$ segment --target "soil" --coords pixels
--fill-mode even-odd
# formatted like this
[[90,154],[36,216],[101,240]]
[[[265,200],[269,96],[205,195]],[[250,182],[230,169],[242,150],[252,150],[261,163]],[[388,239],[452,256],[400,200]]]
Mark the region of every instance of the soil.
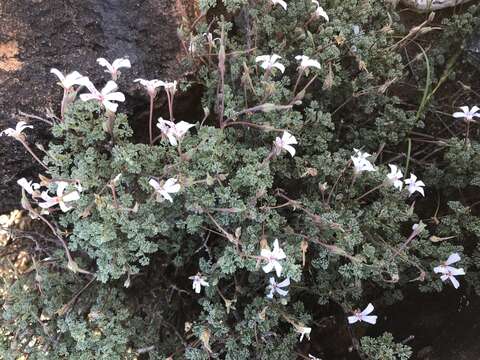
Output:
[[414,349],[414,355],[411,359],[426,360],[478,360],[480,356],[480,326],[478,322],[480,315],[480,299],[474,294],[468,294],[465,288],[456,290],[448,284],[440,294],[421,294],[416,291],[411,291],[403,301],[387,309],[388,316],[380,322],[378,332],[388,331],[394,334],[398,341],[407,340],[407,344]]
[[361,360],[354,350],[352,337],[359,339],[363,336],[379,336],[386,332],[391,333],[396,341],[410,346],[414,352],[410,360],[480,360],[480,326],[478,322],[480,315],[480,300],[477,295],[468,293],[464,282],[458,291],[448,284],[441,293],[432,293],[428,294],[420,293],[416,288],[405,289],[403,300],[390,306],[384,307],[378,306],[375,310],[379,316],[376,326],[359,324],[347,328],[345,314],[339,309],[328,307],[327,313],[335,313],[335,316],[328,316],[316,324],[316,332],[312,334],[311,342],[305,343],[301,353],[306,355],[310,353],[324,360]]
[[[127,95],[127,100],[119,109],[131,114],[134,108],[149,103],[145,95],[132,79],[143,78],[169,80],[177,79],[182,75],[179,63],[182,47],[177,35],[178,19],[186,15],[180,0],[1,0],[0,5],[0,130],[14,126],[18,119],[19,111],[44,117],[48,107],[58,114],[62,93],[55,76],[49,72],[52,67],[66,73],[76,70],[89,77],[99,87],[103,86],[107,76],[96,62],[97,57],[104,57],[111,61],[119,57],[129,57],[133,68],[124,70],[119,82],[120,89]],[[15,180],[24,176],[31,178],[41,170],[19,143],[8,137],[1,137],[0,142],[0,214],[19,207],[20,192]],[[35,129],[26,131],[29,143],[47,143],[49,138],[48,125],[40,121],[31,121]],[[183,0],[188,6],[189,0]]]

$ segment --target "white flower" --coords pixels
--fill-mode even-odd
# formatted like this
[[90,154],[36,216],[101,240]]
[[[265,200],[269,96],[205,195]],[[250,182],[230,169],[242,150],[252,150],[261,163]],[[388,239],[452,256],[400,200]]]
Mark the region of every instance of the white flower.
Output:
[[274,5],[278,5],[277,4],[284,8],[284,10],[287,10],[287,3],[283,0],[271,0]]
[[96,89],[94,85],[90,82],[86,85],[90,92],[89,94],[81,94],[79,98],[83,101],[98,100],[108,111],[117,112],[118,104],[112,101],[117,101],[124,102],[125,98],[124,94],[120,92],[113,92],[119,88],[114,81],[110,80],[100,92]]
[[402,190],[403,185],[403,181],[401,180],[403,176],[402,171],[398,169],[397,165],[389,164],[390,169],[390,173],[388,174],[387,175],[387,179],[388,183],[392,184],[393,186],[399,190]]
[[377,316],[375,315],[369,315],[374,309],[374,307],[370,302],[363,311],[357,310],[355,311],[353,316],[349,316],[348,319],[349,324],[352,324],[357,322],[358,321],[363,321],[371,324],[375,324],[377,320]]
[[422,196],[426,196],[424,195],[424,191],[423,187],[426,185],[421,180],[417,181],[417,178],[412,172],[409,179],[404,180],[405,184],[407,184],[409,193],[411,195],[416,192],[419,192]]
[[278,155],[280,154],[282,149],[288,152],[289,152],[292,157],[295,155],[296,151],[294,147],[290,145],[293,145],[298,144],[296,138],[288,132],[284,130],[282,137],[276,137],[275,142],[276,154]]
[[162,86],[166,89],[164,90],[172,94],[176,94],[175,93],[177,89],[177,82],[176,80],[172,82],[168,82],[160,81],[160,86]]
[[207,287],[209,286],[209,283],[204,280],[206,279],[199,274],[196,275],[188,277],[190,278],[188,279],[193,280],[192,286],[192,290],[193,288],[197,294],[201,292],[201,288],[202,286]]
[[352,29],[355,36],[362,36],[364,32],[361,30],[360,26],[355,24],[355,25],[352,26]]
[[279,261],[286,258],[284,251],[279,247],[278,239],[275,239],[273,245],[273,252],[269,249],[261,249],[261,255],[268,263],[262,267],[263,271],[266,273],[270,273],[274,268],[278,277],[280,277],[282,270],[282,266]]
[[421,233],[425,228],[426,227],[424,223],[421,221],[418,223],[416,223],[412,225],[412,230],[417,234]]
[[113,80],[116,80],[119,73],[118,69],[123,68],[131,68],[131,64],[128,58],[119,58],[114,60],[112,64],[104,58],[99,58],[98,57],[97,62],[100,66],[105,67],[108,69],[104,71],[111,74]]
[[40,208],[46,209],[54,206],[58,204],[63,212],[67,212],[73,208],[64,203],[79,200],[80,196],[78,191],[73,191],[69,193],[64,195],[65,188],[69,185],[67,182],[60,181],[56,182],[57,186],[56,195],[58,196],[52,197],[50,196],[47,191],[43,191],[40,196],[45,202],[39,204]]
[[170,194],[176,193],[181,189],[180,184],[177,183],[177,179],[171,178],[170,177],[163,185],[163,186],[158,183],[155,179],[151,179],[149,180],[149,184],[154,188],[156,193],[157,193],[157,201],[160,201],[162,197],[167,200],[171,202],[173,202],[173,200]]
[[310,340],[310,336],[311,332],[312,329],[309,327],[300,326],[296,326],[296,331],[300,334],[300,338],[299,341],[302,342],[304,337],[305,335],[309,341]]
[[470,122],[474,121],[473,117],[480,117],[480,113],[478,112],[480,108],[474,105],[471,109],[467,106],[463,106],[459,108],[462,109],[462,112],[454,112],[452,116],[456,118],[464,118],[465,121]]
[[255,63],[262,62],[261,67],[266,70],[271,70],[269,69],[275,68],[279,69],[282,73],[285,71],[285,66],[277,61],[277,60],[281,58],[279,55],[274,54],[272,55],[267,55],[257,56],[255,59]]
[[191,124],[185,121],[181,121],[175,124],[171,121],[164,120],[163,118],[159,118],[158,121],[157,126],[161,131],[161,132],[167,136],[171,145],[176,146],[178,141],[180,141],[190,128],[195,126],[195,124]]
[[192,54],[194,54],[196,51],[196,46],[195,39],[191,39],[190,42],[188,49],[188,51]]
[[460,285],[458,281],[454,276],[465,275],[465,272],[463,268],[458,269],[451,266],[450,265],[457,262],[461,260],[459,253],[452,253],[448,258],[446,262],[434,268],[434,273],[441,273],[441,280],[445,282],[448,278],[452,283],[456,290]]
[[65,76],[57,69],[53,68],[49,71],[57,76],[60,81],[58,84],[64,88],[65,90],[69,90],[75,85],[84,85],[89,81],[87,77],[83,76],[79,73],[75,71]]
[[312,4],[313,2],[317,7],[317,8],[314,13],[315,17],[323,17],[328,23],[329,21],[329,17],[328,15],[323,8],[322,8],[317,0],[312,0]]
[[151,80],[139,79],[135,79],[134,82],[140,82],[141,85],[145,87],[147,91],[150,96],[155,96],[156,94],[157,88],[162,86],[163,84],[163,82],[159,80],[155,79]]
[[321,360],[321,359],[314,356],[310,354],[308,354],[309,359],[314,360]]
[[113,184],[116,185],[119,183],[122,176],[122,173],[119,173],[112,181]]
[[27,123],[23,121],[19,121],[16,125],[15,129],[11,128],[8,128],[0,132],[0,136],[5,135],[12,137],[18,140],[23,141],[24,135],[23,136],[23,132],[26,128],[30,128],[33,129],[33,125],[27,125]]
[[288,277],[280,283],[276,283],[275,278],[271,276],[269,280],[270,284],[267,288],[271,290],[270,291],[267,295],[268,298],[273,299],[275,292],[279,294],[281,296],[285,296],[288,294],[288,290],[281,289],[290,285],[290,280]]
[[17,180],[17,184],[21,186],[27,193],[33,196],[39,196],[37,191],[40,187],[41,186],[37,183],[33,183],[32,185],[32,181],[28,181],[24,178],[20,178],[22,179]]
[[371,156],[369,153],[364,153],[357,149],[354,149],[355,153],[355,156],[352,156],[351,159],[353,162],[354,167],[354,171],[357,175],[358,174],[365,171],[371,172],[372,171],[377,171],[367,158]]
[[321,67],[320,63],[316,60],[312,59],[305,55],[297,55],[295,58],[296,60],[301,61],[300,66],[301,69],[304,70],[310,67],[314,67],[320,69],[321,69]]
[[207,33],[203,33],[203,37],[204,36],[206,37],[208,42],[210,46],[215,47],[215,41],[221,41],[221,39],[217,37],[218,38],[213,38],[213,34],[209,32]]

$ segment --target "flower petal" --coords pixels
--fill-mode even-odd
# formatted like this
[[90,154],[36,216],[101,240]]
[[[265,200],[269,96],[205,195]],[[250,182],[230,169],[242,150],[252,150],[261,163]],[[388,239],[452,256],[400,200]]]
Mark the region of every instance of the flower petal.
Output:
[[169,194],[168,192],[164,190],[160,190],[159,193],[167,200],[172,203],[173,203],[173,199]]
[[270,260],[267,264],[262,267],[263,271],[266,273],[268,273],[272,271],[274,266],[273,262],[271,261]]
[[349,324],[353,324],[357,322],[358,321],[358,317],[354,315],[352,316],[348,316],[348,322]]
[[160,191],[161,187],[159,183],[155,179],[151,178],[149,181],[149,183],[154,189],[158,191],[159,189]]
[[105,96],[106,100],[111,101],[116,101],[123,102],[125,101],[125,97],[123,93],[119,92],[112,92],[114,93],[110,93]]
[[63,196],[63,201],[67,202],[76,201],[80,199],[80,195],[77,191],[73,191]]
[[277,261],[273,261],[273,265],[275,268],[275,272],[276,270],[277,277],[280,277],[282,272],[282,265]]
[[461,260],[461,258],[459,254],[457,253],[452,253],[448,258],[446,262],[446,265],[450,265],[457,262]]
[[101,91],[101,94],[105,96],[106,95],[118,89],[118,87],[115,81],[111,80],[109,81],[108,81],[106,85],[105,85]]
[[102,103],[108,111],[115,113],[116,112],[118,108],[118,104],[113,102],[107,101],[109,100],[104,100]]
[[60,208],[62,211],[63,212],[67,212],[72,209],[72,207],[67,205],[62,201],[60,201],[59,204]]
[[123,58],[118,58],[120,59],[115,59],[112,64],[112,65],[114,69],[125,68],[131,68],[131,64],[129,59]]
[[377,318],[377,316],[373,315],[371,316],[363,316],[362,320],[368,323],[372,324],[376,324]]
[[278,287],[277,286],[276,291],[277,293],[282,296],[287,296],[288,294],[288,290],[284,290]]
[[49,72],[57,76],[61,83],[62,81],[62,84],[65,78],[63,74],[57,69],[56,68],[52,68]]
[[292,157],[294,157],[296,152],[296,149],[290,145],[284,145],[283,148],[288,152],[289,152]]
[[456,112],[451,115],[455,118],[463,118],[465,117],[465,113],[461,112]]
[[448,277],[455,289],[458,289],[459,288],[460,284],[457,279],[453,276],[450,276]]
[[374,307],[370,302],[365,309],[360,313],[363,315],[367,315],[371,313],[374,309]]
[[290,280],[287,276],[287,278],[281,282],[277,284],[277,287],[286,287],[290,285]]
[[80,99],[83,101],[88,101],[96,99],[98,99],[99,98],[95,95],[90,93],[86,94],[80,94]]
[[285,70],[285,66],[283,64],[279,63],[275,63],[271,66],[273,67],[277,67],[275,68],[279,69],[283,74]]

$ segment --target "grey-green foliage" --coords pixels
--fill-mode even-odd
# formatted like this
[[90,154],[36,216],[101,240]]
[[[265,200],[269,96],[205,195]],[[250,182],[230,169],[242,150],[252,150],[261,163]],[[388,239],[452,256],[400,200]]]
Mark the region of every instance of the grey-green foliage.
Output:
[[[65,270],[62,252],[56,251],[55,266],[39,263],[42,274],[40,281],[31,275],[22,277],[7,288],[0,343],[8,359],[30,350],[33,358],[63,358],[130,358],[145,352],[150,358],[227,359],[292,359],[301,348],[295,326],[311,326],[314,340],[325,304],[342,311],[337,320],[343,325],[349,312],[374,301],[378,312],[401,298],[404,285],[414,283],[423,291],[439,291],[445,286],[431,270],[453,252],[463,250],[464,233],[476,244],[480,225],[459,194],[467,187],[477,188],[480,171],[475,164],[478,145],[473,139],[469,148],[458,137],[449,138],[444,150],[430,164],[414,161],[413,155],[423,148],[415,147],[408,167],[427,183],[427,200],[384,185],[363,198],[363,194],[384,182],[390,161],[405,170],[407,138],[413,129],[437,130],[440,125],[431,123],[428,111],[417,119],[416,108],[408,105],[394,84],[411,81],[409,71],[413,68],[421,83],[425,83],[425,69],[419,61],[411,63],[395,45],[405,32],[395,9],[380,1],[332,0],[322,4],[332,20],[310,19],[315,6],[308,0],[289,0],[287,12],[265,0],[248,7],[246,1],[226,1],[225,17],[212,16],[208,23],[200,20],[190,35],[198,42],[194,53],[185,58],[185,65],[193,69],[204,89],[202,104],[211,114],[201,126],[200,119],[177,119],[197,123],[176,148],[163,139],[153,146],[132,141],[132,131],[124,114],[116,114],[112,137],[103,130],[107,118],[97,104],[76,102],[67,112],[64,121],[51,128],[54,136],[45,159],[51,179],[77,179],[85,189],[72,212],[52,217],[64,229],[69,248],[79,266],[95,274],[96,280],[83,290],[89,280]],[[291,277],[292,283],[287,299],[270,301],[265,296],[269,276],[260,269],[259,249],[277,238],[287,256],[282,277]],[[376,339],[363,337],[361,351],[371,359],[406,359],[411,355],[407,346],[395,344],[390,333]],[[211,30],[217,38],[223,34],[227,56],[223,92],[225,129],[218,126],[219,102],[218,40],[209,45],[203,33]],[[181,192],[172,195],[173,202],[157,202],[148,181],[153,177],[160,181],[175,177],[181,184]],[[377,171],[354,176],[349,161],[355,147],[374,154]],[[445,22],[441,37],[452,36],[465,22],[461,36],[471,33],[475,5],[467,13]],[[286,153],[272,155],[272,145],[285,129],[298,139],[295,158]],[[255,55],[279,54],[287,72],[266,74],[255,62]],[[294,57],[303,54],[319,60],[323,67],[303,75],[294,94],[298,64]],[[466,278],[478,288],[476,268],[478,252],[465,255]],[[200,271],[210,283],[199,296],[192,292],[189,277]],[[448,47],[433,41],[432,68],[441,67],[440,57],[450,55]],[[258,112],[242,110],[264,104],[293,105],[291,109]],[[413,225],[421,219],[429,226],[405,247]],[[435,213],[436,194],[441,194],[441,213]],[[430,236],[457,237],[433,243]],[[214,5],[211,1],[201,1],[204,10]],[[312,77],[317,77],[303,93],[302,89]],[[302,246],[308,245],[303,266]],[[42,313],[50,320],[37,320]],[[111,185],[118,173],[121,180]],[[27,344],[37,339],[31,350]],[[43,291],[30,291],[40,285]]]
[[411,349],[407,346],[400,343],[396,343],[394,342],[392,334],[388,333],[384,333],[381,337],[373,338],[366,336],[361,339],[361,346],[365,356],[369,360],[406,360],[410,358],[412,354]]

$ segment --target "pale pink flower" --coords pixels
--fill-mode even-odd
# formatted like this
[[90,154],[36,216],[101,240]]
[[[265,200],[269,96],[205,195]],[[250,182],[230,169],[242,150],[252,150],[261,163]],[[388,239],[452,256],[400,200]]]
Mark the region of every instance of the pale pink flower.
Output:
[[104,58],[99,58],[98,57],[97,62],[100,66],[105,67],[108,69],[104,71],[111,74],[113,80],[116,81],[121,72],[117,71],[121,68],[131,68],[131,64],[128,58],[121,58],[115,59],[110,65],[110,62]]
[[279,247],[278,239],[275,239],[273,245],[273,250],[267,249],[261,249],[261,256],[268,262],[262,268],[265,273],[268,273],[275,269],[278,278],[280,277],[282,270],[282,265],[279,261],[286,258],[285,252]]
[[275,142],[275,146],[276,154],[279,155],[283,149],[284,150],[288,152],[289,152],[292,157],[294,156],[296,152],[295,148],[290,145],[294,145],[298,144],[296,138],[288,132],[284,131],[281,138],[280,137],[276,137]]
[[74,85],[81,85],[85,86],[88,81],[89,81],[87,77],[83,76],[79,73],[75,71],[64,76],[58,69],[53,68],[49,71],[57,76],[60,81],[58,84],[64,88],[67,91],[71,90]]
[[370,302],[363,311],[358,310],[354,311],[354,315],[353,316],[349,316],[348,319],[349,324],[352,324],[358,322],[366,322],[371,324],[375,324],[377,320],[377,316],[375,315],[370,315],[374,309],[374,307]]
[[319,17],[323,17],[328,23],[329,21],[329,17],[328,15],[323,8],[322,8],[317,0],[312,0],[312,3],[316,5],[317,7],[314,13],[314,16],[318,18]]
[[180,184],[177,183],[177,179],[172,178],[168,179],[162,186],[159,182],[152,178],[152,179],[149,180],[149,184],[154,188],[156,193],[157,193],[157,201],[161,201],[162,197],[167,200],[171,202],[173,202],[173,200],[170,194],[176,193],[180,191]]
[[284,290],[283,288],[288,287],[290,284],[290,280],[288,277],[280,283],[276,283],[274,277],[270,277],[269,281],[270,285],[268,287],[270,290],[269,294],[267,294],[267,298],[273,299],[275,293],[277,293],[281,296],[285,296],[288,294],[288,290]]
[[276,68],[280,70],[283,74],[285,70],[285,66],[277,61],[277,60],[282,58],[278,55],[274,54],[272,55],[266,55],[258,56],[254,59],[256,63],[261,62],[261,67],[266,70],[271,70],[272,68]]
[[304,337],[305,335],[309,341],[312,328],[304,326],[301,324],[295,326],[295,330],[300,334],[300,337],[299,341],[302,342]]
[[176,146],[178,141],[180,141],[190,128],[195,126],[195,124],[191,124],[184,121],[180,121],[179,123],[175,123],[171,121],[164,120],[163,118],[159,118],[158,121],[157,126],[161,131],[168,138],[171,145]]
[[193,288],[197,294],[201,292],[201,287],[207,287],[210,285],[209,284],[203,276],[200,275],[202,274],[198,274],[196,275],[188,277],[190,278],[188,279],[193,280],[192,286],[192,290]]
[[60,181],[55,183],[57,184],[56,196],[53,197],[49,195],[47,191],[43,191],[40,196],[45,202],[39,204],[40,208],[46,209],[54,206],[58,204],[63,212],[67,212],[73,208],[65,203],[79,200],[80,198],[78,191],[73,191],[68,193],[64,195],[65,188],[69,185],[67,182]]
[[96,89],[94,85],[90,82],[86,85],[90,92],[91,93],[85,94],[80,94],[80,100],[85,101],[96,100],[102,104],[107,110],[115,113],[119,105],[113,101],[125,102],[125,98],[124,94],[120,92],[115,92],[118,88],[117,84],[114,81],[110,80],[100,92]]
[[155,79],[151,80],[139,79],[135,79],[134,82],[138,82],[143,86],[144,86],[150,96],[155,97],[157,92],[157,88],[161,87],[163,83],[163,81]]
[[160,85],[164,87],[165,91],[166,91],[170,94],[173,95],[176,93],[177,89],[177,81],[175,80],[172,82],[168,82],[160,81]]
[[408,185],[408,190],[410,195],[415,194],[413,193],[418,192],[423,196],[425,196],[423,187],[425,186],[424,182],[419,180],[417,182],[417,177],[412,172],[409,179],[404,180],[404,183]]
[[458,281],[454,276],[465,275],[465,272],[463,268],[458,269],[454,267],[450,266],[450,265],[455,263],[461,260],[459,253],[452,253],[444,263],[434,268],[434,272],[442,274],[440,278],[443,281],[450,280],[456,290],[460,285]]
[[294,58],[299,61],[300,61],[300,68],[303,70],[305,70],[310,67],[314,67],[318,69],[321,69],[321,67],[320,63],[316,60],[312,59],[309,57],[305,55],[298,55]]
[[213,38],[213,34],[209,32],[207,33],[203,33],[203,37],[204,35],[207,39],[208,44],[213,47],[217,47],[216,46],[215,42],[217,41],[220,42],[221,40],[221,39],[217,37],[218,38]]
[[401,180],[403,177],[402,171],[398,169],[399,168],[395,165],[391,164],[387,165],[389,166],[391,170],[389,174],[387,174],[387,182],[392,185],[399,190],[402,190],[403,185],[403,181]]
[[271,2],[275,5],[279,5],[285,10],[287,10],[287,3],[283,0],[271,0]]
[[355,174],[360,174],[360,173],[365,171],[369,172],[376,171],[375,167],[373,166],[367,158],[371,156],[369,153],[364,153],[357,149],[354,149],[355,155],[356,156],[351,156],[351,160],[352,160],[354,166],[354,170]]
[[36,197],[40,196],[38,189],[40,189],[41,186],[37,183],[32,183],[32,181],[27,181],[26,178],[22,178],[18,180],[17,179],[17,184],[21,186],[26,192],[34,197]]
[[33,125],[27,125],[27,123],[23,121],[19,121],[16,125],[15,129],[11,128],[8,128],[0,132],[0,136],[6,135],[14,138],[20,141],[24,141],[24,136],[23,132],[26,128],[30,128],[33,129]]
[[480,117],[480,111],[479,113],[480,108],[474,105],[471,109],[467,106],[463,106],[459,108],[463,111],[461,112],[456,112],[452,114],[453,117],[458,118],[462,118],[467,122],[471,122],[475,121],[473,117]]

